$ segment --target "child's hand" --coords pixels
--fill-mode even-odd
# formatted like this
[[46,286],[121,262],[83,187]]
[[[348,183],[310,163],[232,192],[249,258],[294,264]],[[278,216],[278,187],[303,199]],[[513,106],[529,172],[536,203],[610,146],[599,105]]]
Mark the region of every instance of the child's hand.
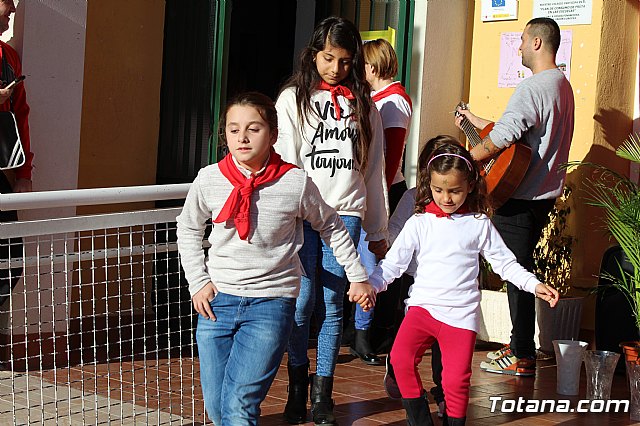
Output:
[[552,309],[556,305],[559,299],[559,294],[557,290],[552,287],[541,283],[536,286],[535,291],[535,296],[544,300],[547,301]]
[[209,282],[192,297],[192,302],[195,310],[206,319],[217,320],[211,308],[210,303],[217,296],[218,290],[212,282]]
[[368,243],[368,247],[369,251],[373,253],[377,257],[375,258],[380,259],[384,258],[388,249],[387,241],[383,239],[384,240],[374,241],[369,241]]
[[361,305],[362,309],[366,312],[375,306],[376,293],[372,286],[367,282],[355,282],[350,284],[350,287],[347,293],[349,297],[349,302],[355,302]]

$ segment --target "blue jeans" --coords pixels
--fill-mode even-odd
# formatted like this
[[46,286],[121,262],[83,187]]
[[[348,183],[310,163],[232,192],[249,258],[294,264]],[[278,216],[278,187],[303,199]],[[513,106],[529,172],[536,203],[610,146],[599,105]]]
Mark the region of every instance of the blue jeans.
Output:
[[295,306],[295,298],[248,298],[219,293],[210,304],[217,321],[210,321],[199,315],[196,333],[200,363],[200,375],[206,411],[210,419],[217,425],[257,425],[260,414],[260,405],[266,396],[278,370],[292,328]]
[[[365,230],[361,230],[360,239],[358,246],[358,250],[363,266],[365,266],[367,273],[370,276],[373,272],[377,263],[375,254],[369,251],[368,246],[368,241],[365,241],[366,234]],[[367,330],[370,328],[374,315],[374,309],[364,312],[360,305],[356,303],[355,306],[355,329],[360,330]]]
[[[289,362],[292,367],[306,365],[309,361],[307,354],[311,317],[314,312],[319,326],[317,350],[317,361],[316,374],[325,377],[333,377],[338,355],[342,330],[343,310],[343,299],[347,281],[346,275],[343,267],[338,264],[333,254],[332,249],[322,242],[318,233],[312,229],[309,223],[304,222],[304,244],[298,254],[307,276],[302,277],[300,294],[296,302],[295,320],[288,347]],[[361,222],[360,218],[352,216],[340,216],[344,223],[355,245],[359,240]]]

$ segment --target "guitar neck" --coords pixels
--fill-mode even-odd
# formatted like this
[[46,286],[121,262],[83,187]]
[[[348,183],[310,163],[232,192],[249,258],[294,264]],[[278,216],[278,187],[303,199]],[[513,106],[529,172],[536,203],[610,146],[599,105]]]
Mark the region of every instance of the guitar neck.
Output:
[[[461,124],[462,129],[470,144],[472,148],[483,142],[479,135],[475,128],[467,118],[463,117]],[[481,166],[484,170],[487,175],[496,160],[492,158]]]
[[463,117],[461,124],[462,129],[468,139],[471,146],[474,147],[482,142],[482,141],[474,126],[471,123],[466,117]]

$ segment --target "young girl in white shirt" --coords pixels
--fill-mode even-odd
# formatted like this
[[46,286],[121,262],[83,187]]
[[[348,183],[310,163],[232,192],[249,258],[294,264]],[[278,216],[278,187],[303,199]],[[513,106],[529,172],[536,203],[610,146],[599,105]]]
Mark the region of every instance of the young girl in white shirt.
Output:
[[437,340],[441,348],[443,365],[442,380],[446,404],[445,425],[465,425],[469,394],[472,355],[479,324],[481,293],[478,286],[479,255],[483,256],[502,278],[548,302],[553,308],[558,300],[558,292],[551,287],[541,283],[535,276],[518,264],[514,255],[506,246],[487,215],[490,211],[483,179],[467,150],[458,144],[450,143],[436,149],[425,165],[419,165],[415,215],[408,220],[387,254],[370,277],[370,281],[377,291],[384,291],[389,284],[406,270],[415,253],[417,264],[415,279],[406,302],[408,311],[396,337],[391,353],[391,362],[410,425],[433,425],[427,399],[417,368],[423,353]]
[[[267,96],[253,92],[239,95],[230,102],[220,122],[222,141],[229,147],[229,153],[221,162],[202,168],[190,188],[182,211],[177,218],[178,249],[195,310],[199,313],[196,334],[200,364],[201,383],[207,415],[217,425],[257,425],[261,405],[280,365],[292,326],[296,299],[300,289],[300,264],[296,255],[303,242],[303,221],[307,222],[319,235],[345,269],[351,285],[348,296],[368,308],[374,297],[373,289],[366,283],[367,277],[350,236],[335,210],[324,202],[316,186],[303,170],[283,161],[272,149],[277,137],[277,114],[273,103]],[[208,219],[214,220],[209,240],[211,247],[206,258],[201,244]]]
[[[369,86],[366,81],[361,37],[354,24],[342,18],[329,17],[318,24],[307,47],[301,53],[298,68],[280,94],[276,103],[279,122],[279,134],[275,149],[283,159],[304,169],[319,189],[325,202],[336,210],[356,243],[362,226],[374,251],[382,254],[386,249],[388,215],[385,198],[383,144],[383,133],[380,115],[371,99]],[[298,254],[305,272],[296,304],[295,322],[288,347],[289,393],[284,415],[286,421],[294,425],[306,422],[309,375],[308,344],[311,318],[314,313],[318,323],[316,373],[313,377],[310,395],[313,420],[316,424],[335,425],[332,396],[333,378],[341,342],[344,289],[347,282],[342,268],[315,231],[305,224],[304,245]]]

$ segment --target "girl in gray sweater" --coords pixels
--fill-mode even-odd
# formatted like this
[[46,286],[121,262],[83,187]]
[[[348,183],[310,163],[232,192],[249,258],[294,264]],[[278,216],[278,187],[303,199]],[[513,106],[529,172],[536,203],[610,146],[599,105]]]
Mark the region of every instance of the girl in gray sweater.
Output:
[[[367,308],[371,307],[375,297],[353,243],[336,211],[324,202],[317,188],[304,171],[282,160],[271,148],[277,138],[277,114],[272,101],[260,93],[247,93],[238,96],[228,105],[220,123],[222,139],[228,145],[230,153],[221,162],[202,168],[190,188],[182,212],[177,218],[178,249],[194,307],[199,314],[196,335],[200,364],[201,381],[207,414],[215,424],[257,424],[261,405],[276,374],[291,331],[302,271],[297,253],[303,243],[303,220],[309,222],[333,250],[337,259],[344,267],[351,284],[349,297]],[[208,219],[214,222],[209,239],[211,246],[206,257],[201,244]]]

